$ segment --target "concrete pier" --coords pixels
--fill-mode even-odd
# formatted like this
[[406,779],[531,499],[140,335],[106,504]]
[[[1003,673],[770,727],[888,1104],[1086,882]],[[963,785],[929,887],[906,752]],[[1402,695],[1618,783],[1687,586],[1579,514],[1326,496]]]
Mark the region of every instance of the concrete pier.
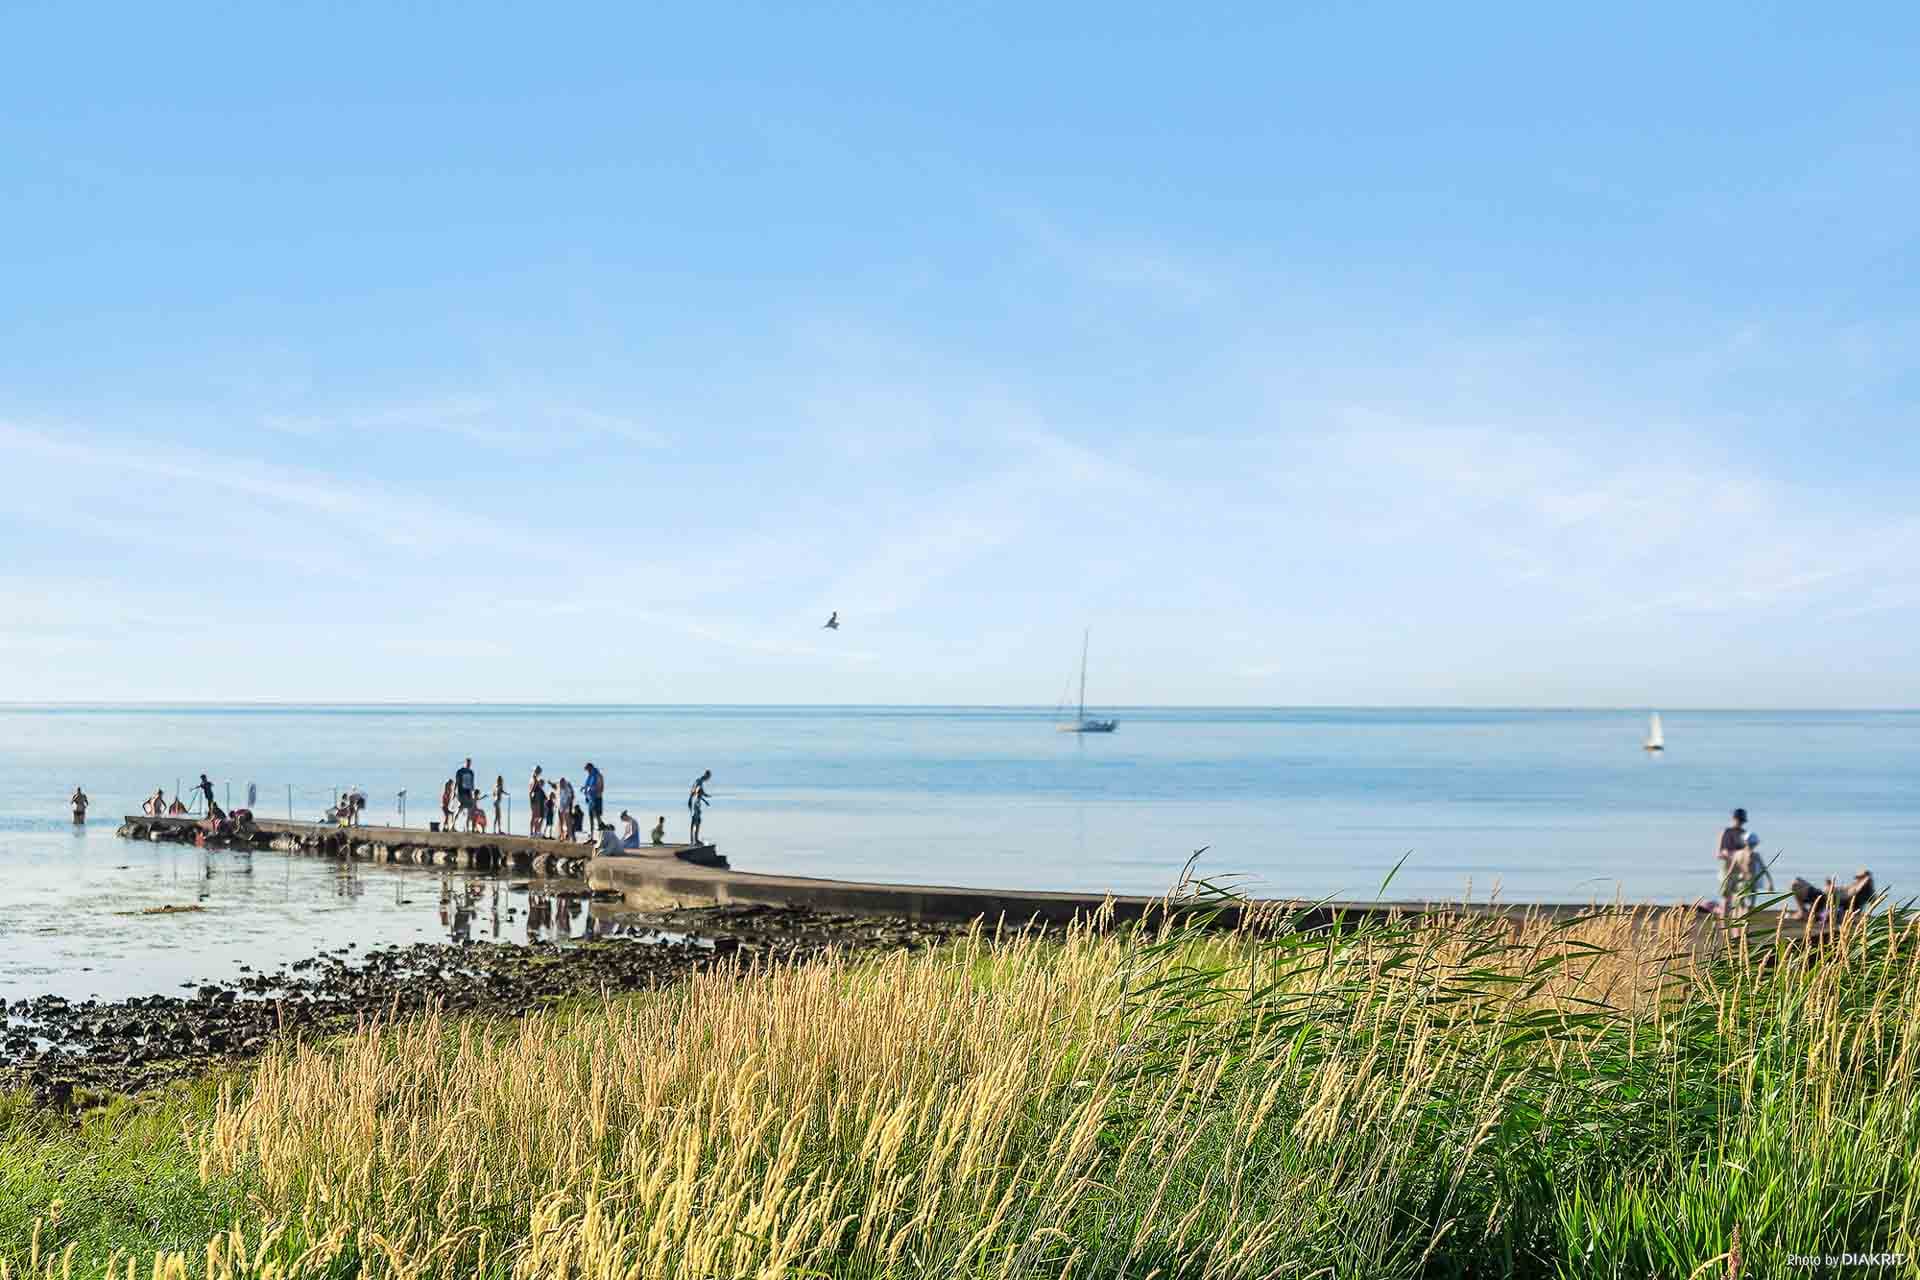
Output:
[[[931,921],[1023,924],[1034,921],[1060,925],[1105,910],[1115,921],[1131,921],[1166,910],[1168,901],[1164,896],[986,889],[966,887],[862,882],[784,875],[756,874],[671,860],[622,857],[591,858],[586,873],[591,889],[619,891],[628,906],[649,909],[721,904],[803,906],[822,911]],[[1388,913],[1426,910],[1425,903],[1337,902],[1291,902],[1263,898],[1258,908],[1291,911],[1300,927],[1314,928]],[[1435,904],[1437,909],[1564,921],[1595,910],[1589,904],[1507,904],[1467,906]],[[1221,924],[1237,924],[1238,911],[1223,911]]]
[[[220,847],[242,847],[387,864],[582,878],[592,855],[588,845],[491,833],[442,832],[386,826],[343,826],[256,818],[247,836],[221,842]],[[124,838],[193,844],[203,831],[199,818],[128,815],[117,832]],[[726,860],[713,846],[676,844],[633,851],[633,858],[678,865],[726,868]]]
[[[586,879],[592,890],[618,892],[627,907],[646,910],[728,904],[805,907],[827,912],[951,922],[1064,923],[1105,910],[1117,921],[1135,920],[1166,909],[1165,897],[866,882],[736,871],[711,844],[646,847],[613,856],[593,856],[586,845],[508,835],[444,832],[381,826],[343,826],[256,819],[248,847],[388,864]],[[1537,903],[1488,904],[1345,902],[1290,902],[1267,899],[1258,907],[1289,911],[1304,928],[1384,914],[1431,909],[1561,921],[1601,909],[1628,910],[1655,904]],[[201,827],[195,818],[127,816],[118,833],[128,838],[192,843]],[[1770,911],[1748,921],[1773,922]],[[1238,913],[1227,913],[1222,923],[1233,923]]]

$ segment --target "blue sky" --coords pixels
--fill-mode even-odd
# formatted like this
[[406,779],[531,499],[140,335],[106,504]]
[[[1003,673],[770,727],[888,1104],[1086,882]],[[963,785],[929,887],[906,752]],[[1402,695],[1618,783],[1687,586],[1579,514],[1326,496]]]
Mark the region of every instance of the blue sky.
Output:
[[1094,699],[1123,704],[1920,705],[1916,258],[1920,13],[1909,6],[1185,6],[1038,6],[233,6],[12,6],[0,23],[0,463],[0,700],[187,699],[1053,703],[1068,683],[1082,626],[1094,628]]

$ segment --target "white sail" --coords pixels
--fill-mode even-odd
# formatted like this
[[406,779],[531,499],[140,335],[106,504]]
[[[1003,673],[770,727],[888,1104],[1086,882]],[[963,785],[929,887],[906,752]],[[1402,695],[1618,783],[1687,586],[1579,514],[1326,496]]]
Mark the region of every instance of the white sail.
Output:
[[1658,712],[1651,714],[1648,736],[1644,745],[1649,750],[1664,750],[1664,736],[1662,722]]

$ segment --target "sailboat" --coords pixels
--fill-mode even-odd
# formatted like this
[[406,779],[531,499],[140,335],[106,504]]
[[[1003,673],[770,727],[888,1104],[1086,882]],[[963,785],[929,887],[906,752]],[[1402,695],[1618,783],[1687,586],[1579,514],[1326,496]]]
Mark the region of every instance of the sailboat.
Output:
[[1083,635],[1083,649],[1080,673],[1078,713],[1074,722],[1057,725],[1059,732],[1078,733],[1113,733],[1117,726],[1117,719],[1087,718],[1085,698],[1087,654],[1090,629]]
[[1643,745],[1643,749],[1648,752],[1655,753],[1664,752],[1664,735],[1660,714],[1656,712],[1651,715],[1648,735]]

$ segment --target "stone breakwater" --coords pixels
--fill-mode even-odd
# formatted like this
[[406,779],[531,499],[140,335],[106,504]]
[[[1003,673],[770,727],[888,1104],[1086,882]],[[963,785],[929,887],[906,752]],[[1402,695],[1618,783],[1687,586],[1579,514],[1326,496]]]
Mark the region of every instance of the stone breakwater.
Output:
[[897,919],[871,919],[776,906],[701,907],[625,919],[642,934],[586,943],[521,946],[429,944],[371,949],[356,956],[356,946],[338,948],[271,973],[244,971],[239,980],[190,984],[188,993],[103,1001],[44,996],[15,1002],[0,1019],[0,1091],[24,1089],[42,1104],[79,1109],[255,1057],[277,1041],[338,1034],[369,1018],[391,1018],[435,1010],[456,1015],[519,1017],[570,997],[649,990],[725,964],[804,961],[833,949],[846,954],[920,948],[954,935],[957,929]]

